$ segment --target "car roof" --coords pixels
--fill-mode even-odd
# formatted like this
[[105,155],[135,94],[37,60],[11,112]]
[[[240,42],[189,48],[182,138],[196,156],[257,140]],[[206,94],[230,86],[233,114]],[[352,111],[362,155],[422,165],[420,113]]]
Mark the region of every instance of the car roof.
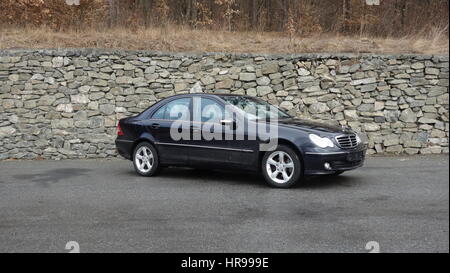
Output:
[[251,96],[235,94],[223,93],[187,93],[185,94],[179,94],[171,96],[166,98],[167,99],[178,97],[184,97],[201,96],[220,97],[251,97]]
[[145,116],[154,111],[162,105],[167,103],[173,99],[186,97],[201,96],[211,97],[215,97],[221,100],[225,103],[228,103],[221,98],[222,97],[244,97],[253,98],[253,97],[245,95],[232,94],[220,93],[186,93],[182,94],[178,94],[167,97],[160,100],[154,104],[150,106],[145,110],[138,115],[141,116],[141,115]]

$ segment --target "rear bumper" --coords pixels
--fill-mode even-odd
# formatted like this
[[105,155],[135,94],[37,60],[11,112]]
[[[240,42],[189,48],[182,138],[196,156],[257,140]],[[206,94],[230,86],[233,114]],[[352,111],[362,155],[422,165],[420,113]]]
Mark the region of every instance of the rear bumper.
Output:
[[116,147],[118,154],[127,159],[131,160],[132,156],[133,141],[121,139],[116,139],[115,142]]
[[[305,166],[304,171],[305,175],[313,175],[328,174],[332,174],[338,171],[346,171],[355,169],[363,166],[365,158],[366,149],[357,150],[325,153],[306,152],[304,156],[304,162]],[[324,167],[327,162],[329,164],[329,168]]]

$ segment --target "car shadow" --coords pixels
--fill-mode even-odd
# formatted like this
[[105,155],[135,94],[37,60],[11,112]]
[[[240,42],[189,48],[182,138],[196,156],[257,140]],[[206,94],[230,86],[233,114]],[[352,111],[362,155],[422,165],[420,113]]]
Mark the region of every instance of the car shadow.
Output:
[[[180,168],[179,167],[170,167],[162,170],[158,177],[169,180],[183,180],[185,179],[194,180],[198,183],[222,183],[232,185],[249,185],[261,187],[268,187],[262,175],[258,173],[230,170],[208,169]],[[319,176],[305,176],[302,181],[293,187],[299,189],[323,189],[337,187],[350,187],[356,185],[359,180],[355,177],[343,174],[339,176],[331,176],[327,175]],[[129,174],[135,174],[132,170]]]
[[356,177],[345,174],[342,174],[338,176],[327,175],[311,176],[306,176],[301,184],[296,187],[306,189],[316,189],[338,187],[350,187],[354,186],[358,184],[358,180]]
[[41,173],[27,174],[21,174],[13,175],[14,178],[19,180],[26,181],[30,181],[44,187],[49,187],[53,184],[57,183],[62,180],[72,177],[76,177],[81,176],[85,174],[91,170],[83,168],[60,168],[58,169],[54,169],[45,171]]
[[264,178],[259,173],[246,172],[230,170],[206,169],[182,168],[166,168],[161,171],[160,177],[164,178],[177,179],[186,179],[195,180],[201,183],[208,183],[212,182],[216,183],[237,184],[245,184],[250,185],[265,186]]

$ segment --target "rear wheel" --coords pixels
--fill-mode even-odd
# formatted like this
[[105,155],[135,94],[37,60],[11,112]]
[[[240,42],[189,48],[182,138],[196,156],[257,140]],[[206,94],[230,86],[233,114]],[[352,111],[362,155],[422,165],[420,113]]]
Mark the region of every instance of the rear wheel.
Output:
[[273,151],[266,152],[263,158],[262,163],[262,171],[264,176],[266,180],[271,186],[281,188],[288,188],[292,186],[297,183],[301,176],[301,162],[297,154],[289,146],[280,145]]
[[133,154],[133,162],[135,170],[139,175],[144,176],[153,176],[158,172],[160,168],[158,155],[156,149],[150,143],[146,142],[140,142],[136,147]]

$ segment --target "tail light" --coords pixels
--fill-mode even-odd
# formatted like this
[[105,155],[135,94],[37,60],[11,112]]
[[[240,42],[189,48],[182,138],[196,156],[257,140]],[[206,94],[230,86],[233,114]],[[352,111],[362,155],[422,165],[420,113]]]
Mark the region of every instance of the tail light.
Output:
[[121,128],[120,123],[120,121],[117,125],[117,135],[119,136],[123,136],[124,134]]

